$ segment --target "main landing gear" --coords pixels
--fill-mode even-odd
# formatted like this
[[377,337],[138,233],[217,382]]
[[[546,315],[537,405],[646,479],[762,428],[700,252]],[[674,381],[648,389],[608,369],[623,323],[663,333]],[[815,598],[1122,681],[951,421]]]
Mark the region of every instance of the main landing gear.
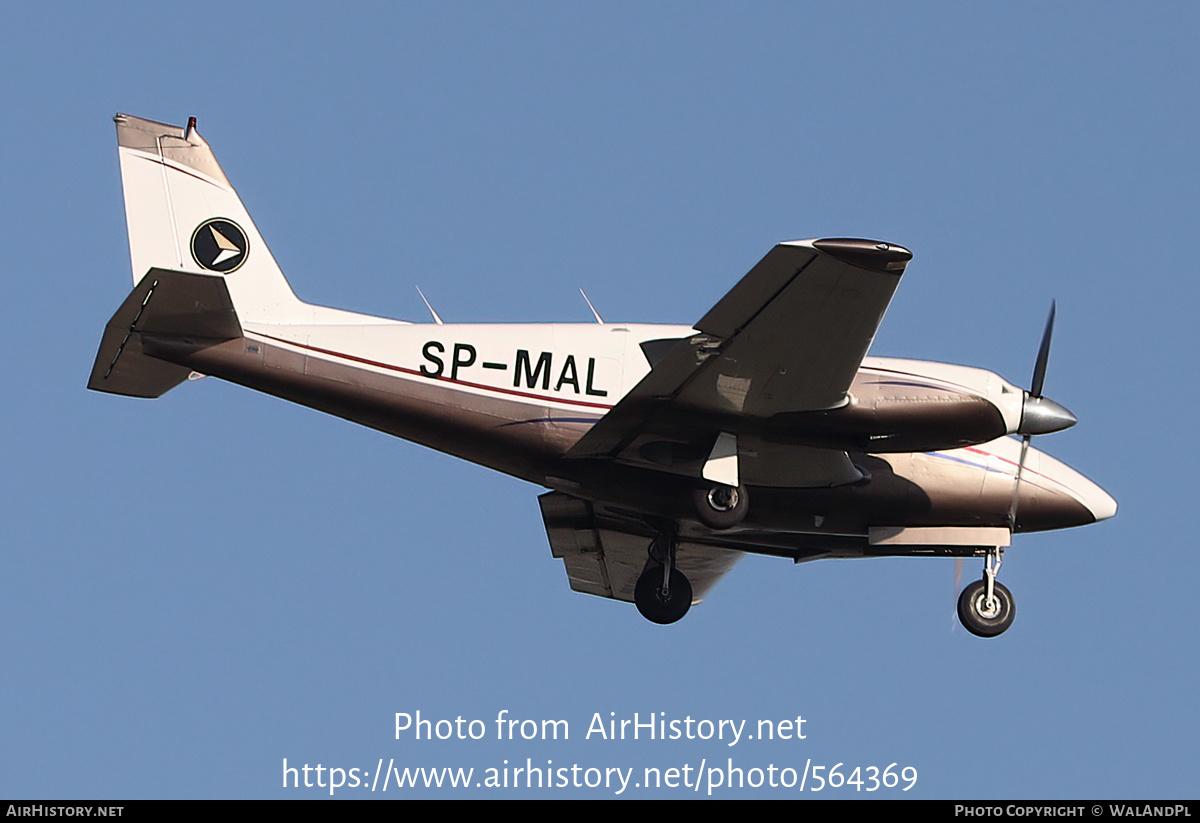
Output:
[[982,637],[998,636],[1010,627],[1015,617],[1015,603],[1009,590],[995,579],[1001,563],[1002,549],[993,549],[985,556],[984,578],[968,585],[961,594],[958,601],[958,615],[963,626],[972,634]]
[[675,539],[662,535],[651,545],[650,554],[652,561],[636,582],[634,593],[635,605],[644,618],[652,622],[664,625],[673,623],[681,619],[689,610],[692,602],[693,592],[687,577],[675,567]]
[[[692,587],[686,576],[676,568],[676,542],[673,524],[660,523],[658,536],[650,546],[650,561],[635,584],[634,601],[639,611],[646,619],[659,624],[669,624],[679,621],[690,609],[693,597]],[[698,519],[711,530],[722,530],[731,528],[744,521],[749,509],[749,499],[745,487],[717,483],[697,490],[693,493],[693,503]]]
[[749,497],[744,487],[718,484],[709,487],[698,489],[692,496],[698,518],[704,525],[716,530],[727,529],[737,525],[745,518],[749,508]]

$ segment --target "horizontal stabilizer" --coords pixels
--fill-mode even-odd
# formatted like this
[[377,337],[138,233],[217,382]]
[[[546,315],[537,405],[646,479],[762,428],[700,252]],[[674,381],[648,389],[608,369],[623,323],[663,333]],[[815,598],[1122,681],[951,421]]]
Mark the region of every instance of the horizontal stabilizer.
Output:
[[121,305],[106,326],[88,384],[88,389],[137,397],[158,397],[187,378],[192,369],[148,356],[142,351],[142,334],[148,334],[217,342],[241,337],[242,331],[223,277],[154,268],[148,272]]

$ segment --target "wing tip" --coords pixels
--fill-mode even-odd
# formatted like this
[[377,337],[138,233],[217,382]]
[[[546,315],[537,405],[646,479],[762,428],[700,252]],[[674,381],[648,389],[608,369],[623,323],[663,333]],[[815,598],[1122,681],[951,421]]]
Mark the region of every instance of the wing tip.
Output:
[[826,238],[810,241],[813,248],[845,263],[868,270],[885,273],[902,274],[907,264],[912,258],[912,252],[906,248],[897,244],[875,240],[856,238]]

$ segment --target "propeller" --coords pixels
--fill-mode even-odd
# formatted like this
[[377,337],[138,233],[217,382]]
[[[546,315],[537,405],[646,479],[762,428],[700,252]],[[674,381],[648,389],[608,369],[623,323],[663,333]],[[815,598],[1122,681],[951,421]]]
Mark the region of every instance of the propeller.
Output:
[[1052,301],[1036,359],[1030,386],[1023,403],[1021,420],[1017,432],[1023,436],[1011,504],[1007,517],[1010,530],[1015,529],[1022,477],[1030,443],[1033,435],[1050,433],[1063,430],[1074,425],[1078,420],[1069,410],[1044,396],[1043,391],[1057,305]]
[[[1063,430],[1076,424],[1077,418],[1068,409],[1044,396],[1043,391],[1056,311],[1056,303],[1052,301],[1038,351],[1029,389],[1023,399],[1020,423],[1014,433],[1023,435],[1007,521],[1010,531],[1015,531],[1022,479],[1031,440],[1034,435],[1050,433]],[[991,554],[985,564],[985,578],[988,582],[988,596],[991,597],[992,584],[999,557],[994,568],[990,566],[991,560]],[[955,591],[961,586],[962,566],[962,557],[955,557]]]

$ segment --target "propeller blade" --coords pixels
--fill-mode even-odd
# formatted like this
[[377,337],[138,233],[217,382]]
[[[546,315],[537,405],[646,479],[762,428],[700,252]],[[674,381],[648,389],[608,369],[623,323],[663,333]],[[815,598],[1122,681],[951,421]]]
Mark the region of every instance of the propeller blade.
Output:
[[1053,301],[1045,327],[1036,361],[1031,384],[1030,395],[1036,398],[1041,398],[1042,394],[1056,311],[1055,301]]
[[1022,443],[1009,512],[1008,513],[1008,521],[1010,532],[1015,531],[1020,491],[1020,485],[1028,450],[1032,436],[1027,434],[1022,439]]
[[1008,517],[1009,530],[1015,532],[1022,477],[1029,447],[1033,434],[1047,433],[1068,428],[1078,422],[1071,412],[1060,405],[1043,397],[1043,390],[1056,312],[1056,301],[1052,301],[1035,363],[1030,389],[1023,405],[1021,425],[1019,431],[1023,434],[1021,448]]

